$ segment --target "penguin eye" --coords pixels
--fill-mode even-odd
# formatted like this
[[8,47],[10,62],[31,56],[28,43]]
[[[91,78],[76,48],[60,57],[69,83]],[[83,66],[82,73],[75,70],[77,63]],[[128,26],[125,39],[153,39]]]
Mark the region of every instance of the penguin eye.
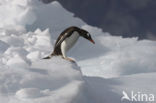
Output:
[[90,35],[90,33],[87,33],[88,38]]

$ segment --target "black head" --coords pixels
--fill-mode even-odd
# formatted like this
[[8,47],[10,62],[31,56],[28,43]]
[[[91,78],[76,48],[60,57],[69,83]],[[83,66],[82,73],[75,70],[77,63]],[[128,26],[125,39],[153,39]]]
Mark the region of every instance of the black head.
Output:
[[90,34],[90,33],[85,30],[81,29],[80,32],[80,36],[81,36],[90,41],[94,44],[95,44],[95,43]]

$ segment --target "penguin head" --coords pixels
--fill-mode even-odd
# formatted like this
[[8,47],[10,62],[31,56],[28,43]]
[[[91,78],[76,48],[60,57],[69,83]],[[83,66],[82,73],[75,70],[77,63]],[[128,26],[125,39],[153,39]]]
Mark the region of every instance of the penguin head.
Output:
[[88,40],[94,44],[95,44],[95,43],[90,34],[90,33],[85,30],[81,29],[80,33],[80,37],[81,36]]

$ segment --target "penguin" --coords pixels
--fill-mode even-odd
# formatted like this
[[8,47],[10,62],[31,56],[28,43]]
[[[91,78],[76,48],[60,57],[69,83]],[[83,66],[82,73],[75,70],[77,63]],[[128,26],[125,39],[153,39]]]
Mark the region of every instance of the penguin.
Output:
[[95,43],[91,36],[89,32],[85,30],[75,26],[71,26],[73,27],[69,27],[62,32],[57,39],[55,45],[54,44],[54,49],[52,53],[48,56],[42,59],[49,59],[54,56],[62,56],[62,58],[68,60],[72,62],[76,62],[70,58],[67,57],[66,54],[68,51],[69,50],[72,48],[79,38],[80,37],[82,37],[88,40],[94,44],[95,44]]

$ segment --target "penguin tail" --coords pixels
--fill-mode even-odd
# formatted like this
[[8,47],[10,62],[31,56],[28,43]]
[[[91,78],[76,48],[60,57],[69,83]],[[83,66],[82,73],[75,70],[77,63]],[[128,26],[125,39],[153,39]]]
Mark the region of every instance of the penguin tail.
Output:
[[44,57],[43,59],[50,59],[52,57],[50,56],[46,56],[48,57]]
[[55,56],[57,55],[53,52],[52,54],[48,56],[43,58],[44,59],[50,59],[54,56]]

